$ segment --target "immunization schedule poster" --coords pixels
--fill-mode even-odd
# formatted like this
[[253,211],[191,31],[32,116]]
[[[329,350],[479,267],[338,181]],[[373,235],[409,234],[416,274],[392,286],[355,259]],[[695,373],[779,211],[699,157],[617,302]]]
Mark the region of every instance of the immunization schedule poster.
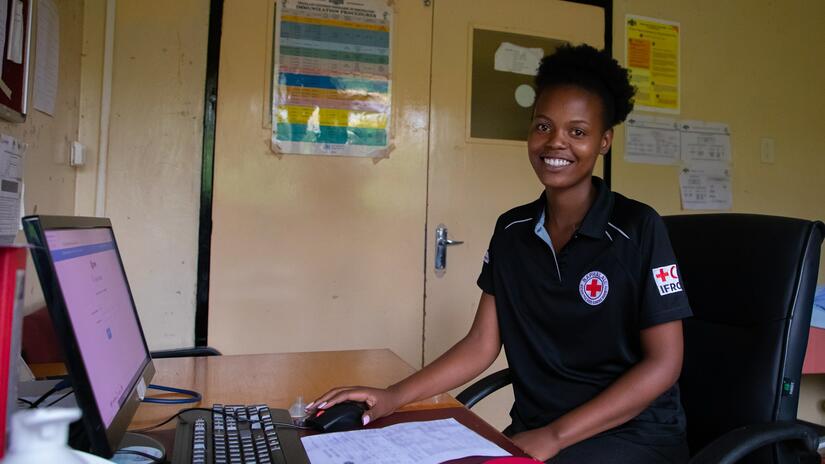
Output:
[[392,9],[387,0],[280,0],[277,5],[275,34],[272,150],[277,153],[371,157],[386,157],[390,149]]

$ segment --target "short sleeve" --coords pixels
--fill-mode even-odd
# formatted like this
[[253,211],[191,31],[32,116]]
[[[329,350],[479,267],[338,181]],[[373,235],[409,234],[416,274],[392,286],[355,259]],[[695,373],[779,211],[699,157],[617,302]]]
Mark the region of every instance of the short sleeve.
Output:
[[642,241],[643,268],[640,316],[639,321],[642,329],[668,322],[685,318],[692,315],[686,293],[683,289],[676,260],[664,222],[659,215],[652,211]]
[[491,295],[495,295],[495,289],[493,275],[494,249],[495,237],[495,232],[483,257],[481,272],[477,280],[477,284],[482,291]]

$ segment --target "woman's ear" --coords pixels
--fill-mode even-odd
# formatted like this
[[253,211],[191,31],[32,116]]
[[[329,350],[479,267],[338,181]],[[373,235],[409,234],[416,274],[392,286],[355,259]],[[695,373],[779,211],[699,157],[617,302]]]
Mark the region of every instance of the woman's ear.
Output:
[[613,128],[608,128],[603,134],[600,143],[600,147],[599,154],[604,155],[608,152],[612,144],[613,137],[614,131],[613,133]]

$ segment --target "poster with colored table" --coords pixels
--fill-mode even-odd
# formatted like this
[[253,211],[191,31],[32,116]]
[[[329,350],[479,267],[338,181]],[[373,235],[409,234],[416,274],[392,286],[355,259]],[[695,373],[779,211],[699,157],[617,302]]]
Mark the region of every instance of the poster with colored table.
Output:
[[275,23],[273,115],[272,151],[281,154],[327,155],[370,157],[386,157],[391,146],[390,128],[391,104],[391,48],[392,8],[386,0],[283,0],[278,2]]

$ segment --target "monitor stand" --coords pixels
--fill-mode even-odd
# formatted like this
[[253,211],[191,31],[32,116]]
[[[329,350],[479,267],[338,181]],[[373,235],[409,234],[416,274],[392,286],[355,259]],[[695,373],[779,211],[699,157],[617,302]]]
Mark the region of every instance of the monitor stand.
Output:
[[148,436],[127,431],[119,445],[118,449],[110,460],[116,463],[128,463],[133,464],[157,462],[133,453],[125,453],[122,451],[136,451],[154,456],[157,461],[165,461],[166,457],[166,451],[164,446],[157,440]]

